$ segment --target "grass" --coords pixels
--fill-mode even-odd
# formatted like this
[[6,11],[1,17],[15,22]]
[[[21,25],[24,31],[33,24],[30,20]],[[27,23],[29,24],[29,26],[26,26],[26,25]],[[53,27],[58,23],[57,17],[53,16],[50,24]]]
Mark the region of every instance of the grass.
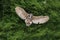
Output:
[[[0,11],[0,40],[60,40],[60,0],[1,0],[0,4],[1,2]],[[19,6],[23,8],[29,13],[31,13],[38,16],[41,15],[48,15],[50,19],[47,23],[41,25],[39,24],[35,25],[37,24],[33,24],[29,27],[26,27],[25,22],[16,15],[15,8],[17,6]],[[2,8],[3,6],[3,10]]]

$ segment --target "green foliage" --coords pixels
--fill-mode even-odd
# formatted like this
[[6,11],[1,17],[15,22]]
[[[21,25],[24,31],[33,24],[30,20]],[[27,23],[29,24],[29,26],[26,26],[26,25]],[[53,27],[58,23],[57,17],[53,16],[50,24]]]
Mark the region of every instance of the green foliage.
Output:
[[[1,2],[0,11],[0,40],[60,40],[60,0],[3,0],[5,1],[1,0],[0,4]],[[38,24],[37,25],[33,24],[29,27],[26,27],[26,26],[23,20],[19,18],[16,14],[15,9],[16,6],[19,6],[23,8],[29,13],[31,13],[35,15],[47,15],[51,18],[50,19],[47,23],[43,24],[42,25]],[[3,10],[2,8],[3,6]]]

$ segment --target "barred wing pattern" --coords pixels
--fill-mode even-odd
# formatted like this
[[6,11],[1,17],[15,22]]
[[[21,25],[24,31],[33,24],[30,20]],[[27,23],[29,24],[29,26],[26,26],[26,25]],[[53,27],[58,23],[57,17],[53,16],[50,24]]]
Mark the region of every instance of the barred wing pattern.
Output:
[[34,24],[41,24],[46,23],[49,19],[49,17],[47,16],[33,16],[32,21]]
[[17,6],[15,9],[16,13],[21,19],[25,20],[26,18],[29,14],[22,8]]

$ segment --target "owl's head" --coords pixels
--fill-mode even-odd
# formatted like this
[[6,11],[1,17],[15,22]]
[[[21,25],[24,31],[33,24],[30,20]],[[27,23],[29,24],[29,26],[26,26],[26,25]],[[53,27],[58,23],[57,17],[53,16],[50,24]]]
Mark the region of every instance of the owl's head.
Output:
[[28,19],[25,20],[26,26],[30,26],[32,24],[32,20]]

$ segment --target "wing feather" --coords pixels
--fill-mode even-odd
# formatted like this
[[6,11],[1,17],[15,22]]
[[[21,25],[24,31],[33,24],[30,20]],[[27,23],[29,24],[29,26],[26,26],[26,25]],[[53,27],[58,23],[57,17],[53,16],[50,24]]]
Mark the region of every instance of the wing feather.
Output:
[[35,24],[39,24],[37,23],[42,24],[48,21],[49,19],[49,17],[47,16],[33,16],[32,18],[32,22]]
[[22,8],[17,6],[15,9],[17,15],[22,19],[26,19],[26,18],[29,14]]

